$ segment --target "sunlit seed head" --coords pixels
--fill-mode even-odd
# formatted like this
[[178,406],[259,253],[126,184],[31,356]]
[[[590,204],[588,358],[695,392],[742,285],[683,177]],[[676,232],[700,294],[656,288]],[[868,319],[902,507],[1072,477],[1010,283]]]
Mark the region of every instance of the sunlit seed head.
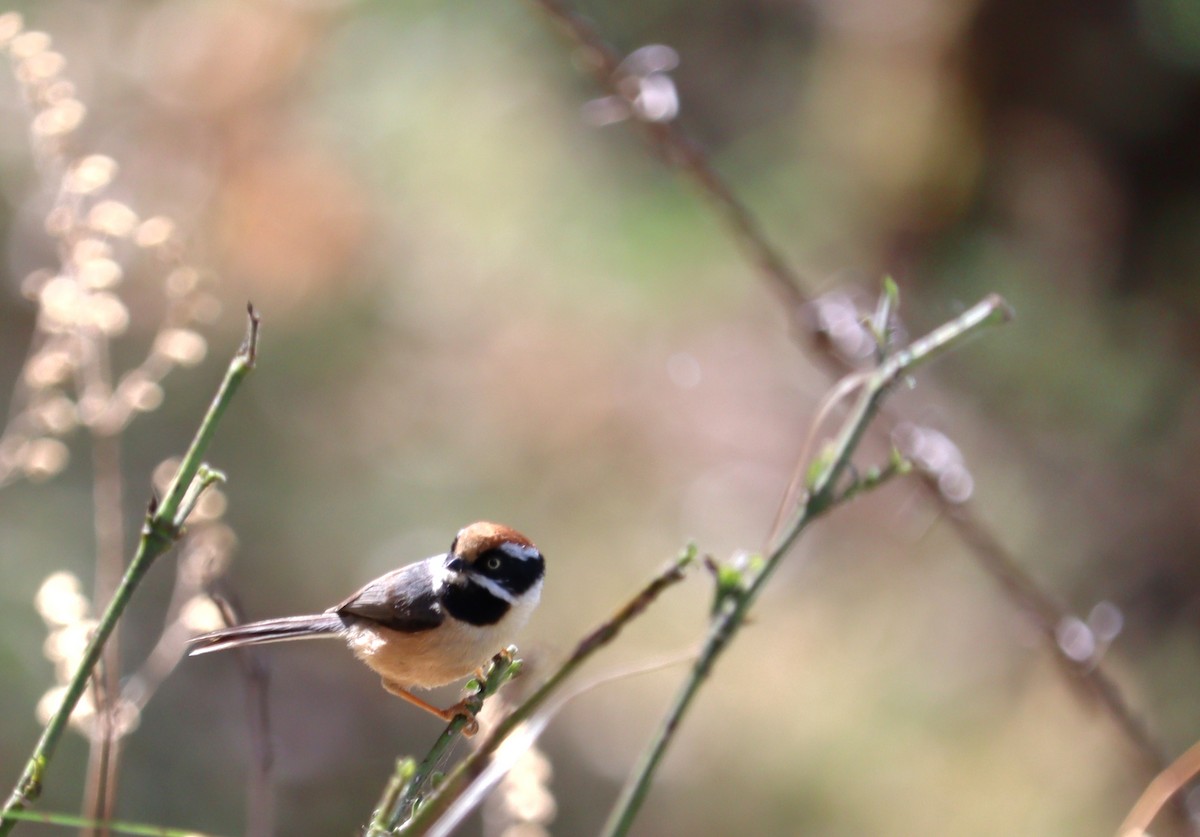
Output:
[[92,194],[109,185],[117,174],[117,163],[112,158],[105,155],[95,154],[76,160],[64,176],[64,189],[69,192],[82,195]]
[[0,15],[0,46],[8,45],[23,29],[23,18],[18,12],[7,12]]
[[114,200],[106,200],[98,203],[90,210],[88,217],[88,224],[95,230],[114,237],[121,238],[129,236],[138,225],[138,216],[132,208],[122,202]]
[[43,83],[59,75],[65,67],[66,61],[62,54],[49,50],[45,50],[29,56],[18,63],[17,70],[17,76],[23,83]]
[[9,40],[8,47],[11,54],[18,59],[25,59],[49,49],[52,40],[47,32],[34,30],[15,35]]
[[654,73],[641,78],[638,91],[633,101],[633,107],[638,116],[644,120],[652,122],[667,122],[672,120],[679,114],[679,99],[673,80],[665,74]]
[[207,351],[207,342],[201,335],[194,331],[187,329],[166,329],[159,334],[155,342],[155,349],[164,356],[184,366],[192,366],[202,361]]
[[863,326],[862,314],[852,298],[844,293],[835,291],[822,296],[813,302],[817,330],[825,334],[843,356],[852,359],[861,359],[870,355],[875,349],[875,341]]
[[118,285],[124,276],[123,269],[115,260],[107,258],[94,258],[80,264],[78,268],[79,279],[86,287],[94,289],[107,289]]
[[556,799],[546,786],[552,775],[552,766],[543,753],[535,748],[523,753],[517,760],[497,790],[496,797],[509,819],[516,821],[501,833],[526,835],[541,834],[541,825],[553,820],[557,811]]
[[163,403],[164,395],[161,385],[150,379],[142,372],[135,370],[125,376],[118,388],[118,395],[133,409],[140,412],[148,412],[157,409]]
[[38,269],[28,274],[21,283],[21,293],[26,299],[33,300],[37,299],[45,285],[49,281],[55,277],[55,273],[46,269]]
[[1063,654],[1073,661],[1082,663],[1091,659],[1096,651],[1096,644],[1095,637],[1090,627],[1077,617],[1070,616],[1065,618],[1056,626],[1055,634],[1058,645]]
[[589,125],[600,128],[621,122],[626,120],[632,115],[632,111],[626,99],[620,95],[610,95],[593,99],[586,102],[581,106],[581,115],[584,122]]
[[68,688],[64,686],[56,686],[48,690],[39,700],[36,707],[36,716],[39,724],[45,726],[61,707]]
[[71,722],[73,726],[82,727],[95,716],[95,702],[92,690],[88,689],[80,698],[71,715]]
[[75,264],[80,265],[90,260],[100,258],[111,258],[113,253],[111,245],[98,237],[86,236],[75,241],[71,248],[71,259]]
[[220,518],[226,510],[228,501],[225,493],[214,487],[210,487],[203,494],[189,517],[189,522],[198,523],[212,521]]
[[83,310],[87,323],[94,327],[107,336],[116,336],[122,334],[128,326],[130,319],[129,311],[121,299],[114,294],[106,292],[87,294]]
[[71,624],[70,620],[62,624],[48,623],[56,626],[47,636],[42,647],[43,655],[50,661],[55,663],[64,662],[68,668],[78,658],[77,645],[73,639],[73,632],[69,631],[66,626]]
[[52,105],[67,100],[72,100],[77,98],[77,91],[75,85],[69,80],[60,78],[49,83],[41,90],[41,98],[44,103],[48,105]]
[[23,375],[26,384],[32,388],[39,389],[60,383],[70,376],[74,365],[68,352],[55,348],[47,348],[32,357],[25,367]]
[[154,216],[141,222],[134,233],[134,242],[141,248],[151,248],[160,246],[171,240],[175,233],[175,225],[170,219],[163,216]]
[[556,813],[556,804],[553,795],[540,784],[529,783],[518,786],[507,787],[504,797],[505,807],[513,817],[531,823],[542,823],[551,821]]
[[82,586],[77,576],[70,571],[58,571],[47,576],[36,592],[34,602],[35,608],[45,620],[54,624],[65,624],[80,619],[84,614],[75,615],[68,619],[58,618],[64,609],[64,602],[74,604],[77,599],[82,598]]
[[679,66],[680,58],[679,53],[673,48],[665,44],[650,43],[642,46],[629,53],[620,63],[617,69],[618,73],[627,76],[643,76],[655,73],[667,72],[675,69]]
[[58,474],[65,468],[69,460],[69,452],[67,446],[58,439],[44,437],[26,442],[22,447],[19,454],[20,467],[27,478],[35,482],[45,480]]
[[79,398],[77,404],[77,410],[82,424],[89,427],[99,427],[109,408],[109,401],[100,392],[92,391],[83,393]]
[[206,595],[196,595],[184,603],[179,613],[179,620],[187,629],[196,634],[203,633],[223,627],[225,622],[219,607]]
[[1123,628],[1124,616],[1119,607],[1108,601],[1101,601],[1094,606],[1088,616],[1087,623],[1099,641],[1107,644],[1115,640]]
[[939,473],[937,477],[937,484],[939,491],[945,499],[951,503],[959,504],[968,501],[973,493],[974,486],[973,477],[967,469],[960,465],[955,465]]
[[166,290],[169,295],[176,298],[188,295],[194,291],[199,283],[200,274],[194,267],[182,266],[174,269],[166,276]]
[[43,650],[47,658],[53,662],[62,662],[70,669],[76,667],[82,658],[94,632],[97,623],[93,620],[82,617],[57,627],[51,632],[43,646]]
[[86,116],[86,108],[83,103],[75,99],[64,99],[54,103],[37,114],[31,122],[31,131],[36,138],[50,138],[59,137],[75,130],[83,121]]
[[68,432],[78,425],[78,416],[74,403],[64,395],[58,394],[40,401],[30,409],[31,416],[44,431],[56,435],[61,435]]
[[73,324],[78,320],[83,302],[84,292],[71,277],[59,275],[44,284],[39,295],[39,300],[43,316],[59,324]]
[[524,779],[545,785],[553,778],[553,766],[550,760],[543,751],[535,748],[527,751],[521,758],[518,764],[519,772]]

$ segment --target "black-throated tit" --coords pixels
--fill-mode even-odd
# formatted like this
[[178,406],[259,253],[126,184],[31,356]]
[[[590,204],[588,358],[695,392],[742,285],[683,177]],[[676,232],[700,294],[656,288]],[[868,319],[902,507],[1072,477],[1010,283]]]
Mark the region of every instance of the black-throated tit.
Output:
[[507,526],[479,521],[459,530],[448,552],[402,567],[375,579],[341,603],[320,614],[276,618],[218,630],[193,638],[192,655],[264,643],[337,636],[344,638],[356,656],[381,676],[384,689],[448,721],[461,714],[471,716],[462,702],[444,711],[413,695],[411,689],[429,689],[453,682],[481,668],[496,653],[507,646],[538,603],[545,571],[544,557],[529,539]]

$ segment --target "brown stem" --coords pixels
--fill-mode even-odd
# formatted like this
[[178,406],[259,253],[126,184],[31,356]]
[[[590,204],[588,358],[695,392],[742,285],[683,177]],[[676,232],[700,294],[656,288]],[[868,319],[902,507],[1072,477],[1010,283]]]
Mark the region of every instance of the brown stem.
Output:
[[[90,435],[93,472],[93,521],[96,550],[93,602],[106,602],[111,600],[124,572],[125,539],[120,434],[94,427]],[[116,715],[120,698],[120,650],[118,625],[104,650],[95,677],[96,726],[90,737],[84,799],[84,809],[92,820],[103,823],[113,819],[120,758]],[[102,339],[92,340],[92,356],[84,367],[88,389],[103,389],[107,397],[111,398],[107,353]],[[81,837],[110,837],[108,826],[81,829]]]

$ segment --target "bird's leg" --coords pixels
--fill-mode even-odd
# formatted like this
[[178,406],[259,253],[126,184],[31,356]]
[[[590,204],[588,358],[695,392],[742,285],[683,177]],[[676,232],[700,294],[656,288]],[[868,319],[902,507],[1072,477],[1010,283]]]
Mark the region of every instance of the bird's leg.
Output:
[[478,731],[479,725],[465,699],[444,710],[439,708],[416,696],[393,681],[383,678],[381,682],[386,691],[409,702],[449,723],[459,716],[465,717],[467,722],[463,729],[463,734],[468,737],[474,736]]

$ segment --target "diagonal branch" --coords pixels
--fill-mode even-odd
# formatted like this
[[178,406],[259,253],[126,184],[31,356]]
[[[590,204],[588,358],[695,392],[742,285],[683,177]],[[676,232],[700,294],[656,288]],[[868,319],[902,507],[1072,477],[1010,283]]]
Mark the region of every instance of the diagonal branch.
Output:
[[791,524],[777,537],[773,537],[760,569],[751,578],[718,576],[717,598],[705,643],[692,668],[621,793],[601,834],[605,837],[620,837],[628,832],[648,792],[657,769],[685,715],[716,662],[743,625],[749,611],[774,571],[805,529],[846,496],[838,491],[840,479],[849,469],[853,455],[886,396],[896,384],[917,367],[980,332],[985,327],[1007,322],[1012,315],[1007,303],[993,294],[950,322],[885,359],[865,380],[858,398],[837,435],[808,468],[807,491]]

